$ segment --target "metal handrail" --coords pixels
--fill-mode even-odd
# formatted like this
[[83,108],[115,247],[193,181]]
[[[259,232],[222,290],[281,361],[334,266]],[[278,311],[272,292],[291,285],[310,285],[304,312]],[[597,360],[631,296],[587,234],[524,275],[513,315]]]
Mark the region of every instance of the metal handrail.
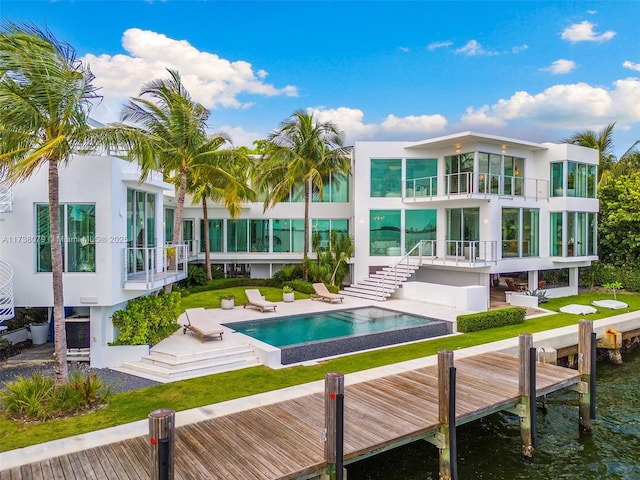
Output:
[[7,187],[0,187],[0,213],[4,213],[11,212],[13,204],[13,193],[11,188]]
[[[160,275],[172,272],[185,271],[187,270],[188,259],[187,244],[180,244],[178,245],[166,245],[162,247],[128,247],[123,250],[123,283],[132,280],[138,280],[144,278],[144,282],[150,286]],[[139,269],[133,267],[139,264],[143,267]]]
[[15,317],[14,300],[14,280],[13,282],[14,272],[12,266],[4,260],[0,259],[0,323]]
[[394,284],[398,286],[398,273],[397,271],[398,267],[406,261],[408,266],[410,263],[409,258],[414,252],[418,251],[418,266],[422,265],[423,247],[424,244],[430,244],[432,253],[434,250],[435,240],[421,240],[413,247],[396,263],[392,266],[390,270],[386,272],[376,285],[375,297],[377,301],[384,298],[383,290],[385,281],[389,275],[393,273],[394,277]]

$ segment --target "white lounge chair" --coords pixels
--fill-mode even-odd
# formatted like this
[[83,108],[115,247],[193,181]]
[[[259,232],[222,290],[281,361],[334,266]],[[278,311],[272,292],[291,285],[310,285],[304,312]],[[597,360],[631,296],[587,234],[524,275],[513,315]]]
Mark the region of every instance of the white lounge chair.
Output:
[[337,301],[339,300],[342,303],[344,299],[344,296],[337,294],[332,293],[329,291],[324,283],[314,283],[313,286],[315,294],[311,294],[311,299],[317,298],[333,303],[334,300]]
[[270,308],[275,312],[277,304],[273,302],[267,301],[264,298],[260,293],[258,289],[248,289],[244,291],[248,300],[244,305],[243,308],[246,308],[248,306],[252,306],[260,309],[261,313]]
[[214,323],[204,308],[194,308],[192,309],[187,309],[185,312],[187,320],[187,324],[183,326],[183,333],[186,334],[187,330],[190,330],[199,336],[202,343],[206,337],[211,336],[219,336],[221,341],[224,331],[220,324]]

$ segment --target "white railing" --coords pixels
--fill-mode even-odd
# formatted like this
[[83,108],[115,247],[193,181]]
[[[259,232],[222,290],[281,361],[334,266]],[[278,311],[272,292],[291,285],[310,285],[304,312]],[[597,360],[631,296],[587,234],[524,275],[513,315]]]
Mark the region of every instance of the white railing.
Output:
[[479,263],[496,262],[498,255],[498,242],[494,240],[490,241],[477,241],[455,240],[448,240],[446,243],[446,256],[453,260],[457,264],[467,264],[472,265]]
[[[375,292],[376,300],[384,299],[384,289],[385,281],[392,278],[395,285],[399,285],[398,276],[398,268],[402,265],[422,265],[422,260],[424,256],[434,256],[435,252],[436,244],[435,240],[421,240],[413,247],[396,263],[383,276],[377,283]],[[412,260],[417,256],[417,262]]]
[[199,253],[198,247],[199,243],[197,239],[193,239],[191,240],[185,240],[184,243],[186,247],[187,256],[190,257],[196,257]]
[[183,272],[186,276],[188,261],[186,244],[181,245],[166,245],[162,247],[138,248],[127,248],[123,249],[122,269],[123,271],[123,283],[127,282],[146,283],[150,289],[157,282]]
[[539,199],[549,199],[549,180],[526,177],[469,172],[462,172],[453,174],[447,174],[443,176],[444,189],[438,190],[438,177],[425,177],[406,180],[404,198],[413,199],[444,197],[450,197],[454,195],[470,195],[474,194],[532,198]]
[[13,196],[12,189],[8,187],[0,187],[0,213],[4,213],[11,212],[13,204]]
[[12,318],[15,316],[14,305],[14,282],[13,278],[14,274],[12,266],[5,261],[0,259],[0,323],[4,321]]

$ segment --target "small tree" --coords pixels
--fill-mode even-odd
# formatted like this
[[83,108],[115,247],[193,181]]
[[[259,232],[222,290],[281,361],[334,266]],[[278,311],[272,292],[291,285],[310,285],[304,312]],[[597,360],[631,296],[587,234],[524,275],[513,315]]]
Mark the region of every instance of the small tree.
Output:
[[616,300],[616,289],[622,289],[623,287],[622,283],[618,281],[614,281],[616,282],[612,282],[604,284],[603,283],[603,287],[607,290],[611,289],[614,297],[614,300]]

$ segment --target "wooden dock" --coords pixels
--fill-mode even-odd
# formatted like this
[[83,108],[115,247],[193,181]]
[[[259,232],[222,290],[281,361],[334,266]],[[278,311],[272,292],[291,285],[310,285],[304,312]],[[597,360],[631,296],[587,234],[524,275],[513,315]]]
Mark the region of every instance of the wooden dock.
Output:
[[[321,435],[324,424],[324,393],[317,393],[180,427],[175,430],[175,480],[210,479],[302,479],[316,477],[325,471],[324,444]],[[348,464],[371,455],[417,440],[432,437],[438,430],[438,366],[432,366],[346,386],[344,397],[344,462]],[[149,479],[149,436],[136,438],[25,465],[0,472],[0,480],[55,479]],[[456,360],[456,424],[462,424],[502,410],[515,408],[521,398],[519,392],[519,361],[516,356],[492,352]],[[538,362],[536,370],[536,396],[580,384],[581,376],[578,371]],[[520,447],[514,445],[514,456]]]

